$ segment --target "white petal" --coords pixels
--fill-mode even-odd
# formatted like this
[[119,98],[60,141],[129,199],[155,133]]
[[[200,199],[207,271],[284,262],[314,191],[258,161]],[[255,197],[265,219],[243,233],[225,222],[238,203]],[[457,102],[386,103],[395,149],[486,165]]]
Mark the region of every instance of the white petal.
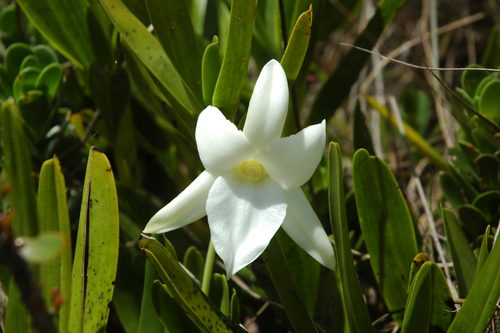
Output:
[[217,253],[221,257],[225,264],[228,278],[257,258],[265,249],[285,218],[287,205],[283,191],[277,183],[266,177],[257,182],[251,182],[244,180],[234,172],[228,172],[217,178],[209,193],[206,207],[212,242]]
[[143,232],[148,233],[161,233],[170,231],[181,227],[198,220],[207,214],[205,208],[209,190],[217,178],[206,171],[204,171],[181,193],[152,217],[146,226]]
[[254,149],[244,134],[232,123],[215,107],[209,106],[200,113],[197,123],[195,136],[200,158],[206,170],[214,174],[219,174],[233,169],[241,163],[251,158],[255,153]]
[[323,227],[317,216],[313,210],[301,188],[284,192],[287,199],[288,205],[286,218],[282,225],[283,230],[302,248],[310,255],[321,264],[333,270],[335,269],[336,262],[333,248]]
[[263,68],[258,78],[249,103],[248,111],[243,131],[254,147],[258,151],[277,139],[281,137],[282,132],[287,113],[288,101],[289,94],[287,81],[285,72],[278,61],[274,60],[270,60]]
[[321,124],[312,125],[304,129],[295,135],[280,139],[274,142],[270,145],[256,154],[253,159],[261,163],[266,169],[270,177],[279,183],[284,190],[295,189],[299,187],[309,180],[320,162],[324,151],[326,136],[326,125],[324,119]]

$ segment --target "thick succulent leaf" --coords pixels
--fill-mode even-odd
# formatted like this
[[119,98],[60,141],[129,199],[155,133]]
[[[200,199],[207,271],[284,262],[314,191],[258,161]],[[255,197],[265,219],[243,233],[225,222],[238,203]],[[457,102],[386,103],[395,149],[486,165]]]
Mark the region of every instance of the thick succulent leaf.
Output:
[[[152,298],[152,285],[156,278],[156,273],[150,261],[146,260],[145,267],[144,281],[142,299],[140,306],[141,311],[140,312],[139,322],[138,326],[137,333],[164,333],[164,327],[161,320],[157,314],[153,305]],[[175,327],[177,318],[173,318],[172,323]],[[169,312],[173,314],[175,317],[175,313]]]
[[[353,160],[353,179],[360,224],[368,251],[372,268],[380,290],[390,311],[395,311],[404,307],[406,302],[406,292],[408,288],[410,266],[414,257],[418,253],[413,224],[408,208],[398,184],[387,165],[381,160],[375,157],[370,157],[366,150],[358,150],[355,154]],[[395,315],[396,320],[402,318]]]
[[500,106],[498,102],[498,92],[500,89],[500,80],[494,79],[487,83],[484,87],[481,92],[479,105],[478,106],[479,112],[492,121],[496,124],[500,124]]
[[42,35],[56,48],[66,57],[77,64],[80,68],[87,68],[93,59],[90,37],[86,20],[88,7],[86,1],[82,0],[20,0],[18,2],[24,12]]
[[49,102],[46,95],[43,91],[37,90],[32,90],[27,92],[24,96],[17,101],[18,106],[21,114],[26,124],[30,126],[36,131],[42,133],[44,130],[50,115],[51,109]]
[[490,189],[495,190],[500,190],[500,180],[498,176],[498,173],[500,169],[500,159],[494,155],[490,154],[481,154],[475,159],[475,163],[479,169],[479,174],[482,179],[482,183]]
[[14,98],[17,102],[24,97],[31,91],[35,89],[35,85],[37,80],[40,73],[40,69],[33,67],[27,67],[20,71],[15,80],[14,79],[13,90]]
[[206,105],[212,104],[212,98],[214,93],[217,80],[220,72],[221,64],[219,45],[219,41],[217,37],[218,36],[214,36],[212,43],[207,46],[204,52],[202,60],[202,82],[203,98]]
[[44,68],[40,73],[36,81],[35,85],[35,89],[43,91],[46,95],[49,102],[51,102],[55,96],[59,87],[62,77],[62,68],[60,64],[56,63],[52,63]]
[[16,236],[35,236],[37,232],[36,200],[32,161],[27,139],[23,129],[19,110],[12,100],[3,102],[0,106],[0,114],[1,136],[2,141],[5,166],[5,170],[13,189],[10,194],[11,208],[15,214],[11,224]]
[[43,293],[45,300],[50,300],[50,295],[54,288],[59,290],[59,295],[63,297],[64,302],[59,309],[59,331],[64,332],[68,331],[71,288],[71,270],[73,255],[72,257],[71,234],[69,217],[66,199],[66,187],[63,173],[58,159],[55,157],[43,163],[40,175],[38,194],[37,211],[40,231],[57,231],[63,236],[66,243],[58,258],[52,262],[44,264],[40,268],[40,282],[43,287]]
[[330,220],[334,237],[338,268],[341,277],[342,289],[350,331],[354,333],[374,332],[370,317],[365,303],[354,265],[352,255],[346,213],[344,193],[341,150],[339,144],[331,142],[329,146],[328,160],[329,178],[329,184],[328,191]]
[[22,62],[20,66],[20,70],[22,70],[25,68],[29,67],[33,67],[38,69],[41,70],[41,65],[38,59],[35,55],[30,55],[26,57],[25,57]]
[[201,65],[202,55],[199,46],[198,40],[193,27],[186,2],[185,0],[170,1],[152,0],[146,0],[148,11],[156,33],[161,44],[166,53],[179,73],[198,100],[202,105],[201,72]]
[[490,226],[488,225],[484,234],[479,251],[477,258],[477,264],[474,276],[475,280],[483,267],[490,253],[489,248]]
[[205,332],[246,332],[242,327],[237,325],[224,315],[220,311],[208,298],[188,275],[166,248],[161,245],[156,239],[143,235],[139,239],[139,244],[154,267],[161,281],[167,286],[168,290],[182,310]]
[[472,239],[474,239],[483,233],[488,224],[487,218],[485,214],[475,206],[469,204],[461,205],[458,210],[459,216],[459,220],[462,221],[464,229]]
[[287,77],[289,86],[291,87],[295,81],[301,69],[308,48],[311,35],[312,13],[313,9],[311,4],[309,9],[300,15],[296,22],[281,61],[281,65],[282,65]]
[[190,246],[186,251],[184,255],[183,261],[183,265],[195,276],[198,281],[202,281],[203,279],[205,260],[200,251],[194,246]]
[[463,188],[460,185],[453,177],[446,173],[441,173],[439,176],[439,185],[447,199],[452,205],[456,210],[462,205],[466,203],[466,199],[463,192]]
[[439,267],[434,262],[425,262],[416,275],[409,292],[402,329],[402,333],[439,332],[446,332],[453,318],[454,304],[445,276]]
[[477,208],[482,212],[483,212],[486,218],[489,223],[494,223],[498,219],[499,213],[498,207],[500,207],[500,191],[496,190],[492,190],[494,191],[489,191],[482,193],[475,198],[473,202],[473,206]]
[[71,303],[71,312],[69,330],[74,333],[85,332],[95,332],[104,331],[108,320],[109,309],[108,304],[112,299],[118,260],[119,226],[118,203],[114,177],[110,164],[105,154],[92,147],[89,155],[84,186],[78,232],[72,276]]
[[448,333],[466,332],[483,333],[487,324],[497,307],[497,302],[500,296],[500,247],[497,241],[486,261],[483,267],[478,273],[470,290],[466,299],[457,314],[448,331]]
[[58,59],[56,54],[54,50],[49,46],[44,44],[35,45],[32,49],[33,52],[37,57],[41,64],[42,68],[44,68],[53,63],[58,63]]
[[195,97],[162,48],[160,43],[132,13],[124,3],[120,0],[100,0],[102,4],[116,28],[133,51],[160,83],[163,87],[166,94],[167,99],[178,113],[187,119],[191,119],[193,113],[201,111],[202,105]]
[[[291,323],[296,332],[318,332],[305,305],[287,263],[287,259],[284,255],[277,237],[273,237],[266,250],[263,255],[263,257],[272,280]],[[283,232],[281,229],[277,233]]]
[[13,83],[17,75],[21,69],[21,65],[24,60],[24,58],[34,54],[30,47],[23,43],[15,43],[8,47],[5,53],[4,64],[7,71],[10,84]]
[[[466,91],[470,98],[474,98],[476,95],[478,87],[480,83],[485,77],[489,76],[489,72],[479,71],[464,71],[461,78],[462,88]],[[474,68],[483,68],[483,66],[477,65],[470,65],[467,67]]]
[[155,280],[151,287],[151,300],[156,314],[160,320],[167,331],[168,332],[176,332],[180,333],[184,332],[182,324],[179,318],[179,311],[177,306],[173,297],[169,292],[167,287],[159,281]]
[[450,248],[453,260],[454,268],[458,284],[460,297],[465,299],[469,291],[472,286],[474,278],[474,271],[477,264],[477,259],[474,254],[464,233],[453,213],[448,208],[443,208],[443,219],[447,238]]
[[233,120],[238,106],[242,89],[246,79],[248,63],[250,56],[252,41],[252,32],[255,18],[256,4],[256,0],[250,0],[246,1],[234,1],[231,8],[228,39],[219,76],[215,88],[212,104],[220,109],[228,119]]
[[223,274],[214,273],[211,280],[209,295],[210,298],[214,303],[221,311],[224,315],[229,316],[230,304],[230,300],[228,282],[226,278]]

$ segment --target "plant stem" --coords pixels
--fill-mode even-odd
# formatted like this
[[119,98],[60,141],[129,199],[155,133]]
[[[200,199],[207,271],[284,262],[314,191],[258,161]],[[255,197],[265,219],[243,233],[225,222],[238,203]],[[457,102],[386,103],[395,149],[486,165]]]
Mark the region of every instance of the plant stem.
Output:
[[213,266],[215,258],[215,250],[211,240],[210,240],[207,252],[204,269],[202,284],[202,291],[207,295],[209,294],[211,278],[212,274]]

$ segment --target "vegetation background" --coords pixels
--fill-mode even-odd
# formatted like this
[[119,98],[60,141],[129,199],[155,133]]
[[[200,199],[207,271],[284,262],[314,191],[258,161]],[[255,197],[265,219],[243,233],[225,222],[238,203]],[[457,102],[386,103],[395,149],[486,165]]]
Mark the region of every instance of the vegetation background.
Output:
[[[497,69],[500,65],[499,10],[498,1],[434,0],[313,0],[303,1],[251,0],[21,0],[0,2],[0,126],[1,136],[0,155],[0,332],[197,332],[244,331],[239,322],[250,332],[498,332],[497,306],[500,295],[500,248],[495,243],[500,215],[500,130],[499,73],[481,68]],[[290,106],[284,136],[326,118],[329,145],[314,177],[304,188],[336,249],[337,269],[334,273],[319,265],[280,231],[262,257],[226,282],[221,262],[207,255],[209,231],[205,220],[155,238],[138,237],[151,216],[184,189],[202,170],[193,135],[198,114],[208,105],[215,105],[238,125],[243,121],[256,77],[265,63],[274,58],[283,64],[291,89]],[[391,61],[368,50],[406,63]]]

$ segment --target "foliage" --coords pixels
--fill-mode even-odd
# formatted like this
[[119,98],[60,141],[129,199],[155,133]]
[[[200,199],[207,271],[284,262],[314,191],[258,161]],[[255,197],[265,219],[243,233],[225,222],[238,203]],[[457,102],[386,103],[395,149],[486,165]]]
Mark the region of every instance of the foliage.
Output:
[[[175,0],[20,0],[0,4],[0,140],[0,300],[8,297],[4,318],[0,318],[0,332],[239,332],[259,330],[263,332],[374,332],[397,328],[402,332],[482,332],[494,326],[500,294],[500,247],[495,243],[500,215],[500,134],[499,72],[477,70],[499,66],[498,27],[488,28],[482,65],[469,63],[458,81],[429,77],[452,86],[440,103],[447,103],[459,127],[453,134],[454,146],[434,141],[444,131],[433,112],[437,92],[408,83],[399,67],[387,70],[383,79],[402,109],[402,120],[397,107],[356,88],[370,55],[336,44],[341,60],[325,62],[328,40],[345,32],[354,44],[368,49],[393,42],[385,38],[416,3],[402,0],[363,1]],[[257,74],[270,59],[278,59],[284,68],[290,89],[290,105],[283,135],[297,132],[308,125],[326,119],[328,150],[312,180],[303,187],[333,244],[337,265],[335,272],[321,266],[280,229],[261,257],[228,280],[211,244],[206,218],[161,236],[140,234],[151,217],[185,187],[204,169],[196,151],[195,130],[197,117],[207,105],[216,106],[241,129]],[[420,200],[411,199],[416,179],[426,185]],[[370,5],[375,15],[365,19],[363,13]],[[421,163],[429,163],[424,172],[416,171]],[[355,17],[363,20],[364,28],[357,27]],[[373,118],[387,119],[373,126]]]

